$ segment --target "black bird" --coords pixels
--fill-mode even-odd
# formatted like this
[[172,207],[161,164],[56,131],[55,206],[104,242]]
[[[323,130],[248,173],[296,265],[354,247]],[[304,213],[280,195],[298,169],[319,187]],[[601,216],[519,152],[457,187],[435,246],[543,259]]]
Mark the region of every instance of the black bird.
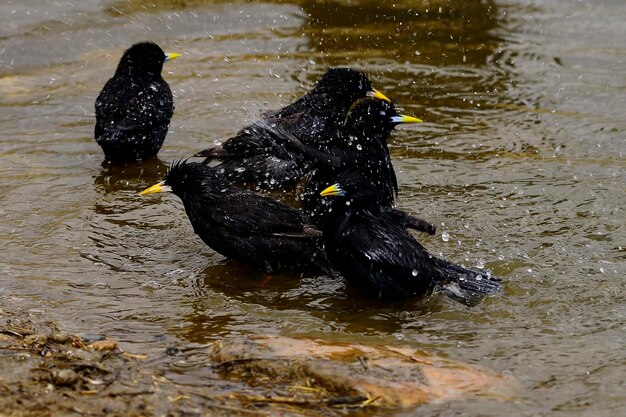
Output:
[[168,191],[173,193],[180,198],[196,234],[212,249],[225,256],[269,272],[276,270],[297,267],[309,267],[325,274],[332,274],[332,268],[322,248],[320,231],[305,223],[303,215],[297,210],[268,197],[234,186],[208,165],[196,162],[179,161],[172,164],[166,176],[165,180],[143,191],[141,195]]
[[369,96],[386,101],[390,101],[385,95],[372,88],[371,82],[364,73],[348,68],[332,68],[327,71],[310,91],[295,102],[279,110],[264,114],[258,121],[242,129],[233,137],[225,141],[223,145],[200,152],[194,156],[206,157],[205,162],[217,159],[221,161],[215,168],[232,181],[256,184],[265,188],[288,187],[295,185],[302,175],[303,162],[286,149],[276,132],[286,132],[295,136],[306,145],[317,147],[342,123],[355,100]]
[[97,142],[102,148],[107,159],[115,161],[128,161],[148,159],[156,156],[164,141],[174,109],[172,93],[167,83],[161,76],[162,64],[181,55],[176,53],[166,54],[156,43],[144,42],[133,45],[124,53],[112,78],[108,80],[98,97],[95,104],[96,117],[95,136]]
[[361,175],[349,172],[340,176],[338,182],[322,191],[321,196],[333,198],[332,210],[326,219],[326,223],[322,229],[325,248],[334,268],[355,285],[360,286],[375,297],[385,299],[394,299],[425,296],[438,288],[453,299],[468,305],[474,305],[485,295],[501,292],[501,282],[483,272],[467,269],[432,256],[388,211],[382,210],[376,202],[378,191]]
[[334,181],[338,174],[349,169],[353,169],[359,172],[378,190],[377,201],[381,206],[388,208],[393,207],[398,185],[387,144],[388,139],[392,131],[397,125],[407,123],[420,123],[420,119],[410,116],[398,114],[393,104],[377,100],[367,99],[357,103],[349,114],[343,126],[333,133],[321,149],[316,149],[299,142],[297,138],[283,134],[288,140],[288,147],[296,154],[308,162],[311,169],[306,184],[303,196],[303,208],[309,219],[315,225],[323,224],[323,218],[328,210],[327,201],[319,200],[319,193],[330,183]]

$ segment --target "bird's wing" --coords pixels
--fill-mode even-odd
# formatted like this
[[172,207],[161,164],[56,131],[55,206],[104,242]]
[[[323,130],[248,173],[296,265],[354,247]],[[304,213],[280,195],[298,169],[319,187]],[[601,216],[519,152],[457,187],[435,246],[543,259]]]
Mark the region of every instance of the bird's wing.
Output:
[[224,195],[219,202],[211,205],[212,214],[226,226],[241,233],[248,233],[252,235],[278,235],[298,237],[314,237],[312,230],[304,222],[302,214],[297,210],[273,199],[244,190],[238,190]]
[[372,269],[392,274],[409,274],[415,269],[420,267],[430,268],[430,265],[434,265],[430,260],[430,256],[423,246],[416,241],[401,225],[397,224],[384,213],[378,213],[374,216],[364,212],[357,221],[351,221],[346,227],[346,238],[344,243],[348,252],[358,253],[361,257],[372,265]]
[[277,130],[275,130],[276,125],[263,120],[261,120],[242,129],[234,136],[226,140],[222,146],[223,149],[228,152],[228,156],[243,156],[270,155],[289,158],[282,144]]
[[104,121],[107,125],[112,121],[114,122],[120,120],[125,112],[125,109],[123,103],[125,97],[117,92],[122,88],[121,82],[118,78],[114,77],[109,79],[98,96],[95,103],[95,110],[97,119]]
[[325,141],[324,133],[327,129],[330,109],[319,104],[329,101],[325,98],[306,99],[306,96],[281,109],[263,113],[258,120],[238,131],[236,135],[226,140],[220,148],[215,150],[207,149],[195,155],[217,159],[227,159],[231,157],[247,157],[261,155],[270,155],[285,159],[293,159],[292,153],[284,148],[290,145],[293,137],[305,143],[311,140],[318,141]]
[[264,114],[261,122],[272,127],[272,131],[279,136],[276,140],[280,141],[280,135],[281,131],[285,131],[295,136],[306,145],[312,145],[326,142],[331,131],[336,128],[345,116],[347,109],[343,112],[328,98],[326,94],[311,94],[309,93],[301,99],[282,109],[269,113]]
[[281,135],[286,131],[305,141],[311,137],[316,139],[326,127],[327,113],[333,111],[323,104],[329,102],[325,95],[316,94],[314,95],[308,94],[284,108],[263,113],[258,120],[242,129],[234,136],[226,140],[222,146],[231,156],[246,156],[268,154],[281,157],[285,151],[283,145],[287,140]]
[[319,104],[327,101],[325,95],[313,94],[309,92],[294,102],[280,109],[268,111],[262,114],[263,118],[269,121],[276,121],[285,118],[298,119],[302,114],[314,110],[324,107]]
[[250,125],[242,129],[234,136],[228,139],[223,143],[222,148],[227,151],[229,155],[239,155],[243,156],[250,155],[256,155],[264,153],[272,147],[272,143],[271,138],[265,130],[254,125]]
[[102,99],[98,99],[96,103],[96,113],[104,116],[104,124],[107,128],[124,132],[139,132],[153,129],[157,126],[167,125],[173,114],[173,99],[168,84],[164,82],[154,82],[127,97],[123,94],[116,98],[112,93],[113,89],[106,89],[101,93]]
[[[390,222],[386,215],[371,217],[361,224],[362,230],[351,233],[349,241],[354,246],[353,251],[360,247],[364,257],[369,260],[371,270],[379,273],[376,278],[388,280],[391,284],[404,281],[421,282],[431,282],[441,287],[445,294],[458,301],[470,305],[475,305],[484,295],[501,293],[502,289],[501,281],[482,271],[472,270],[435,257],[430,254],[404,229],[403,225]],[[367,226],[368,235],[362,226]]]
[[153,83],[139,93],[130,101],[126,116],[119,124],[118,126],[130,129],[152,129],[155,125],[159,126],[168,124],[174,109],[172,95],[168,85],[164,82]]

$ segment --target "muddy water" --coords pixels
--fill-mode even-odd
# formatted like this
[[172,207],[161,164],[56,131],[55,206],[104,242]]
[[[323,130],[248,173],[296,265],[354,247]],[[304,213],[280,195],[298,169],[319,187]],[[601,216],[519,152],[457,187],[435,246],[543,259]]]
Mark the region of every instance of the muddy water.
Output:
[[[308,2],[214,2],[86,2],[20,1],[0,4],[0,295],[6,303],[24,306],[70,330],[116,337],[129,351],[152,352],[174,345],[181,347],[233,334],[312,335],[337,340],[408,345],[512,374],[522,383],[518,401],[471,400],[423,407],[420,415],[528,415],[626,415],[625,206],[626,25],[623,1],[583,2],[544,0],[515,0],[508,2],[429,2],[429,6],[408,1]],[[373,302],[341,282],[325,277],[277,275],[270,278],[216,255],[195,236],[179,202],[172,196],[139,199],[137,192],[161,179],[171,160],[191,154],[227,137],[261,111],[285,105],[303,92],[330,65],[349,65],[365,69],[380,89],[426,123],[396,132],[391,147],[400,184],[399,206],[433,221],[440,228],[436,238],[420,238],[430,250],[467,265],[487,268],[505,280],[506,294],[470,309],[443,298],[388,304]],[[176,97],[175,114],[160,159],[135,166],[108,166],[93,138],[93,102],[126,46],[147,38],[185,56],[165,66],[165,76]],[[179,370],[179,383],[202,384],[202,370]]]

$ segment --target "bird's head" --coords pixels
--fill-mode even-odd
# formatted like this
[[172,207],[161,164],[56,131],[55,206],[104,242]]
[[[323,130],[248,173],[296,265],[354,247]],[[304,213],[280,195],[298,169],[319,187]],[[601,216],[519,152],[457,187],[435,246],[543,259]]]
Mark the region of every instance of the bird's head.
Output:
[[384,132],[388,134],[399,124],[418,123],[423,121],[412,116],[404,115],[397,112],[393,104],[378,100],[369,99],[365,99],[356,103],[348,116],[344,125],[348,133],[359,135],[367,134],[369,132]]
[[195,196],[219,195],[221,191],[227,189],[230,185],[227,181],[220,176],[215,170],[208,165],[196,162],[190,162],[186,160],[179,160],[172,163],[168,171],[164,180],[140,192],[140,195],[144,195],[165,192],[171,192],[175,194],[185,201],[188,197]]
[[360,98],[371,97],[388,102],[390,102],[389,98],[379,91],[373,88],[371,82],[364,73],[350,68],[337,67],[331,68],[325,72],[315,86],[315,90],[328,92],[350,104]]
[[130,74],[136,76],[143,76],[149,74],[157,75],[160,74],[164,63],[181,55],[177,53],[166,53],[156,44],[152,42],[141,42],[130,47],[123,55],[116,71]]
[[336,201],[330,203],[333,205],[340,204],[357,208],[371,204],[377,205],[381,203],[382,196],[366,178],[355,169],[349,169],[340,174],[336,179],[335,183],[329,186],[320,192],[320,195],[325,198],[331,198]]

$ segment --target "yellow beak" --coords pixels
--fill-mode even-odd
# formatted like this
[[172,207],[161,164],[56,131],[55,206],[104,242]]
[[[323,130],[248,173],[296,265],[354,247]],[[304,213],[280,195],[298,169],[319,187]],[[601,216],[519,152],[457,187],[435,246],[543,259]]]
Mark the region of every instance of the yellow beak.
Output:
[[406,115],[401,115],[401,119],[402,123],[421,123],[424,122],[420,119],[412,116]]
[[139,195],[145,195],[171,191],[171,187],[167,186],[164,181],[162,181],[146,189],[139,193]]
[[165,57],[165,62],[167,62],[172,60],[176,58],[181,56],[181,54],[177,53],[165,53],[166,59]]
[[391,103],[391,100],[381,92],[375,89],[373,89],[367,93],[367,96],[371,97],[385,101],[389,103]]
[[333,196],[345,196],[345,190],[341,189],[339,185],[340,184],[333,184],[325,189],[319,194],[324,197]]
[[395,116],[391,117],[391,121],[394,123],[399,123],[397,124],[404,123],[420,123],[424,122],[422,120],[412,116],[404,115],[397,115],[399,116]]

